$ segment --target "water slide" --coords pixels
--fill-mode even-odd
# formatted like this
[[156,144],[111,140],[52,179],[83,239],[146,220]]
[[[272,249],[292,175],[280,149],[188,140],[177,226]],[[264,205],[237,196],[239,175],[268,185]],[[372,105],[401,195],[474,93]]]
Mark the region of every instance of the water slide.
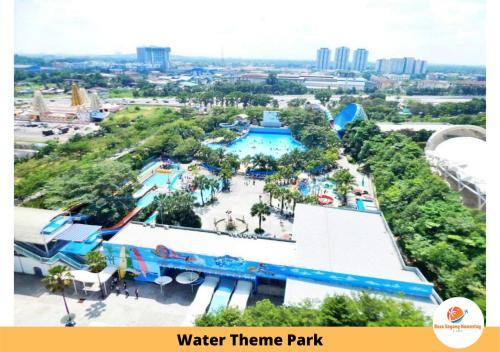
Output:
[[107,232],[116,230],[117,231],[119,230],[129,222],[142,208],[143,207],[136,207],[124,217],[114,225],[110,227],[101,229],[101,232]]
[[232,293],[235,287],[236,282],[234,279],[226,278],[222,278],[217,289],[213,295],[208,311],[208,313],[214,314],[221,309],[225,308],[228,304]]
[[204,282],[200,286],[194,299],[189,308],[188,312],[182,326],[193,326],[195,321],[197,317],[205,313],[213,295],[219,281],[219,277],[213,276],[206,276]]
[[244,311],[246,307],[248,300],[252,290],[253,284],[252,282],[244,280],[238,280],[236,287],[232,295],[231,299],[229,303],[229,307],[233,307],[239,309],[240,311]]

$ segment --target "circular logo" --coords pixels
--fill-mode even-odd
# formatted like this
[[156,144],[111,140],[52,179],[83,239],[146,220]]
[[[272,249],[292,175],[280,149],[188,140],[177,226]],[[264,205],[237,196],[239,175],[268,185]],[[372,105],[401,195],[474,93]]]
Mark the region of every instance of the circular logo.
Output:
[[452,348],[465,348],[470,346],[478,340],[482,333],[484,326],[484,317],[479,307],[472,301],[466,298],[460,297],[451,298],[443,302],[436,310],[433,317],[433,328],[437,338],[445,345]]

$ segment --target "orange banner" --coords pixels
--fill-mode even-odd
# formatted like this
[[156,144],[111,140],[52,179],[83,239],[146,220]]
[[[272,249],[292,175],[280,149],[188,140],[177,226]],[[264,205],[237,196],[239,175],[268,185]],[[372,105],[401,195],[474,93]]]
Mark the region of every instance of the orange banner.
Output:
[[[68,352],[113,351],[158,352],[187,351],[191,352],[204,351],[244,351],[248,352],[283,351],[345,351],[422,352],[457,351],[443,345],[436,339],[432,328],[0,328],[0,352],[54,352],[63,351]],[[500,328],[486,328],[481,337],[475,344],[463,351],[500,351]],[[186,346],[189,339],[191,346]],[[181,347],[181,340],[185,344]]]

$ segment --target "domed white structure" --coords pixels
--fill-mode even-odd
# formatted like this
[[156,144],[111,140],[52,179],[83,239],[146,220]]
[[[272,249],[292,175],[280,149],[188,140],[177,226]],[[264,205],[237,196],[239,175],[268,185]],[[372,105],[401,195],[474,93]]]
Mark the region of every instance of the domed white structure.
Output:
[[436,132],[430,137],[426,145],[425,152],[427,158],[432,167],[436,170],[452,184],[461,194],[465,205],[471,206],[475,206],[480,209],[484,209],[486,202],[486,183],[485,179],[487,171],[488,162],[486,148],[486,129],[477,126],[467,125],[455,125]]

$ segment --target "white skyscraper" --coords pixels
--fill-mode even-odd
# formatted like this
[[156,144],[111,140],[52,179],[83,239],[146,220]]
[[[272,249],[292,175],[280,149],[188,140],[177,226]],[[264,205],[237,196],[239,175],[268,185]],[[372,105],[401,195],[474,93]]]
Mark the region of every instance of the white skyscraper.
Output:
[[410,74],[410,75],[414,73],[415,65],[415,59],[411,57],[405,57],[404,60],[404,66],[403,73],[406,74]]
[[348,68],[349,57],[350,53],[350,49],[347,47],[340,47],[335,49],[335,64],[334,68],[337,70],[347,70]]
[[368,57],[368,50],[361,48],[354,50],[352,68],[354,71],[358,71],[361,72],[365,69]]
[[390,73],[390,60],[386,59],[378,59],[376,62],[376,69],[377,73],[384,74]]
[[331,52],[330,49],[326,48],[321,48],[317,50],[316,65],[316,69],[319,71],[324,71],[328,70],[331,56]]
[[414,74],[425,74],[427,70],[427,62],[424,60],[415,60],[415,63]]
[[402,74],[404,71],[404,66],[405,60],[402,58],[391,58],[390,61],[390,69],[389,69],[391,74]]
[[151,68],[158,68],[162,70],[170,69],[170,47],[160,47],[150,46],[148,47],[137,47],[137,61],[140,63],[150,67]]

